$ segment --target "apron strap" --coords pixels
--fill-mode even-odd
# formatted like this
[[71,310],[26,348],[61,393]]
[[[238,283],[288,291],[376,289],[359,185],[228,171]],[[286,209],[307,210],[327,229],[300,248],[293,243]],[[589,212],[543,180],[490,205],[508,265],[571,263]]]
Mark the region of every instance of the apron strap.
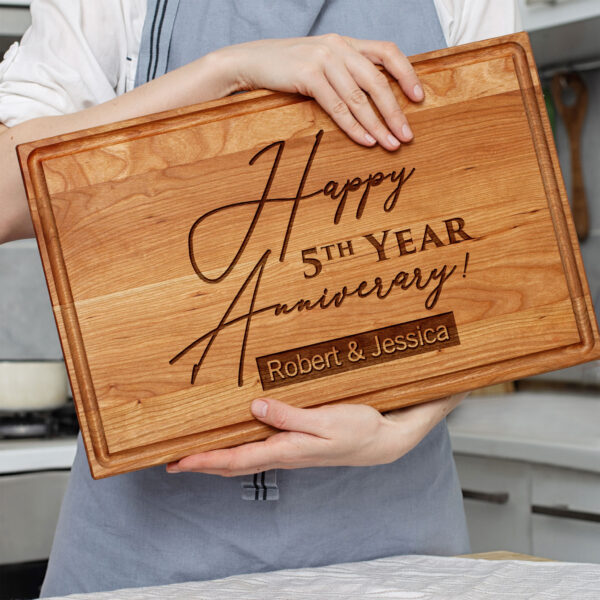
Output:
[[279,489],[277,485],[276,469],[268,471],[244,476],[242,483],[242,499],[254,501],[273,501],[279,499]]
[[169,50],[176,14],[180,0],[148,0],[147,15],[144,24],[142,35],[142,43],[140,48],[135,85],[139,86],[166,73]]

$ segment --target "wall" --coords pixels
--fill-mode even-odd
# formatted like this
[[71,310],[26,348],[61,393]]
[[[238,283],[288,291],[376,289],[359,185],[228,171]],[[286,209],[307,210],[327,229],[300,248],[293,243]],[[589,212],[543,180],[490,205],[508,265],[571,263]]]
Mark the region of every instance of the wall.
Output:
[[61,350],[37,246],[34,240],[24,240],[0,246],[0,359],[49,359],[62,357]]

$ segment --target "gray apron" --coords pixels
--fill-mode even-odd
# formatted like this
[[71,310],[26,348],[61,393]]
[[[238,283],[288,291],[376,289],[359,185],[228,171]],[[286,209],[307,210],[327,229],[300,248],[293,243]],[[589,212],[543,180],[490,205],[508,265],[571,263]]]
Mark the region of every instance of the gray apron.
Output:
[[[49,596],[226,577],[234,574],[357,561],[402,554],[463,554],[469,549],[461,492],[455,469],[445,420],[433,429],[417,447],[395,463],[369,467],[336,467],[284,470],[266,473],[256,478],[232,478],[190,473],[168,475],[163,466],[95,481],[90,476],[81,438],[61,512],[42,595]],[[141,84],[224,45],[265,38],[313,35],[331,32],[362,38],[394,41],[408,55],[446,46],[432,0],[150,0],[142,37],[136,84]]]

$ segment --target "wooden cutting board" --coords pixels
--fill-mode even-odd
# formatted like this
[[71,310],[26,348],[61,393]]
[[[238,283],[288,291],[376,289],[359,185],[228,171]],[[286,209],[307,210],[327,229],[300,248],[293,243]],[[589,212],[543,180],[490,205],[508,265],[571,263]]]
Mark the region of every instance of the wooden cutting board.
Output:
[[272,430],[252,419],[250,400],[267,395],[305,408],[335,401],[368,403],[382,411],[589,360],[599,356],[598,331],[527,35],[523,33],[417,56],[412,59],[427,94],[423,104],[410,104],[395,83],[394,89],[411,122],[416,139],[395,152],[358,146],[342,134],[315,102],[302,96],[260,91],[19,146],[19,153],[32,215],[92,471],[97,478],[161,463],[195,452],[265,438]]

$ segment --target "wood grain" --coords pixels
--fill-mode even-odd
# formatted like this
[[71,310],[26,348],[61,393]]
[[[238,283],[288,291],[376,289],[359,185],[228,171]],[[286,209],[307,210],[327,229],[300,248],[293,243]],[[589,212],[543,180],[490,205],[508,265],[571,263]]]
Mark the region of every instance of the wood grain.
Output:
[[395,152],[357,146],[343,134],[313,100],[300,96],[260,91],[19,146],[19,155],[38,241],[92,472],[99,478],[172,460],[190,453],[265,438],[272,430],[251,418],[250,400],[267,394],[302,407],[334,402],[368,402],[382,411],[590,360],[600,355],[598,331],[527,36],[518,34],[412,57],[427,94],[423,104],[410,104],[395,83],[394,91],[409,116],[416,139]]

